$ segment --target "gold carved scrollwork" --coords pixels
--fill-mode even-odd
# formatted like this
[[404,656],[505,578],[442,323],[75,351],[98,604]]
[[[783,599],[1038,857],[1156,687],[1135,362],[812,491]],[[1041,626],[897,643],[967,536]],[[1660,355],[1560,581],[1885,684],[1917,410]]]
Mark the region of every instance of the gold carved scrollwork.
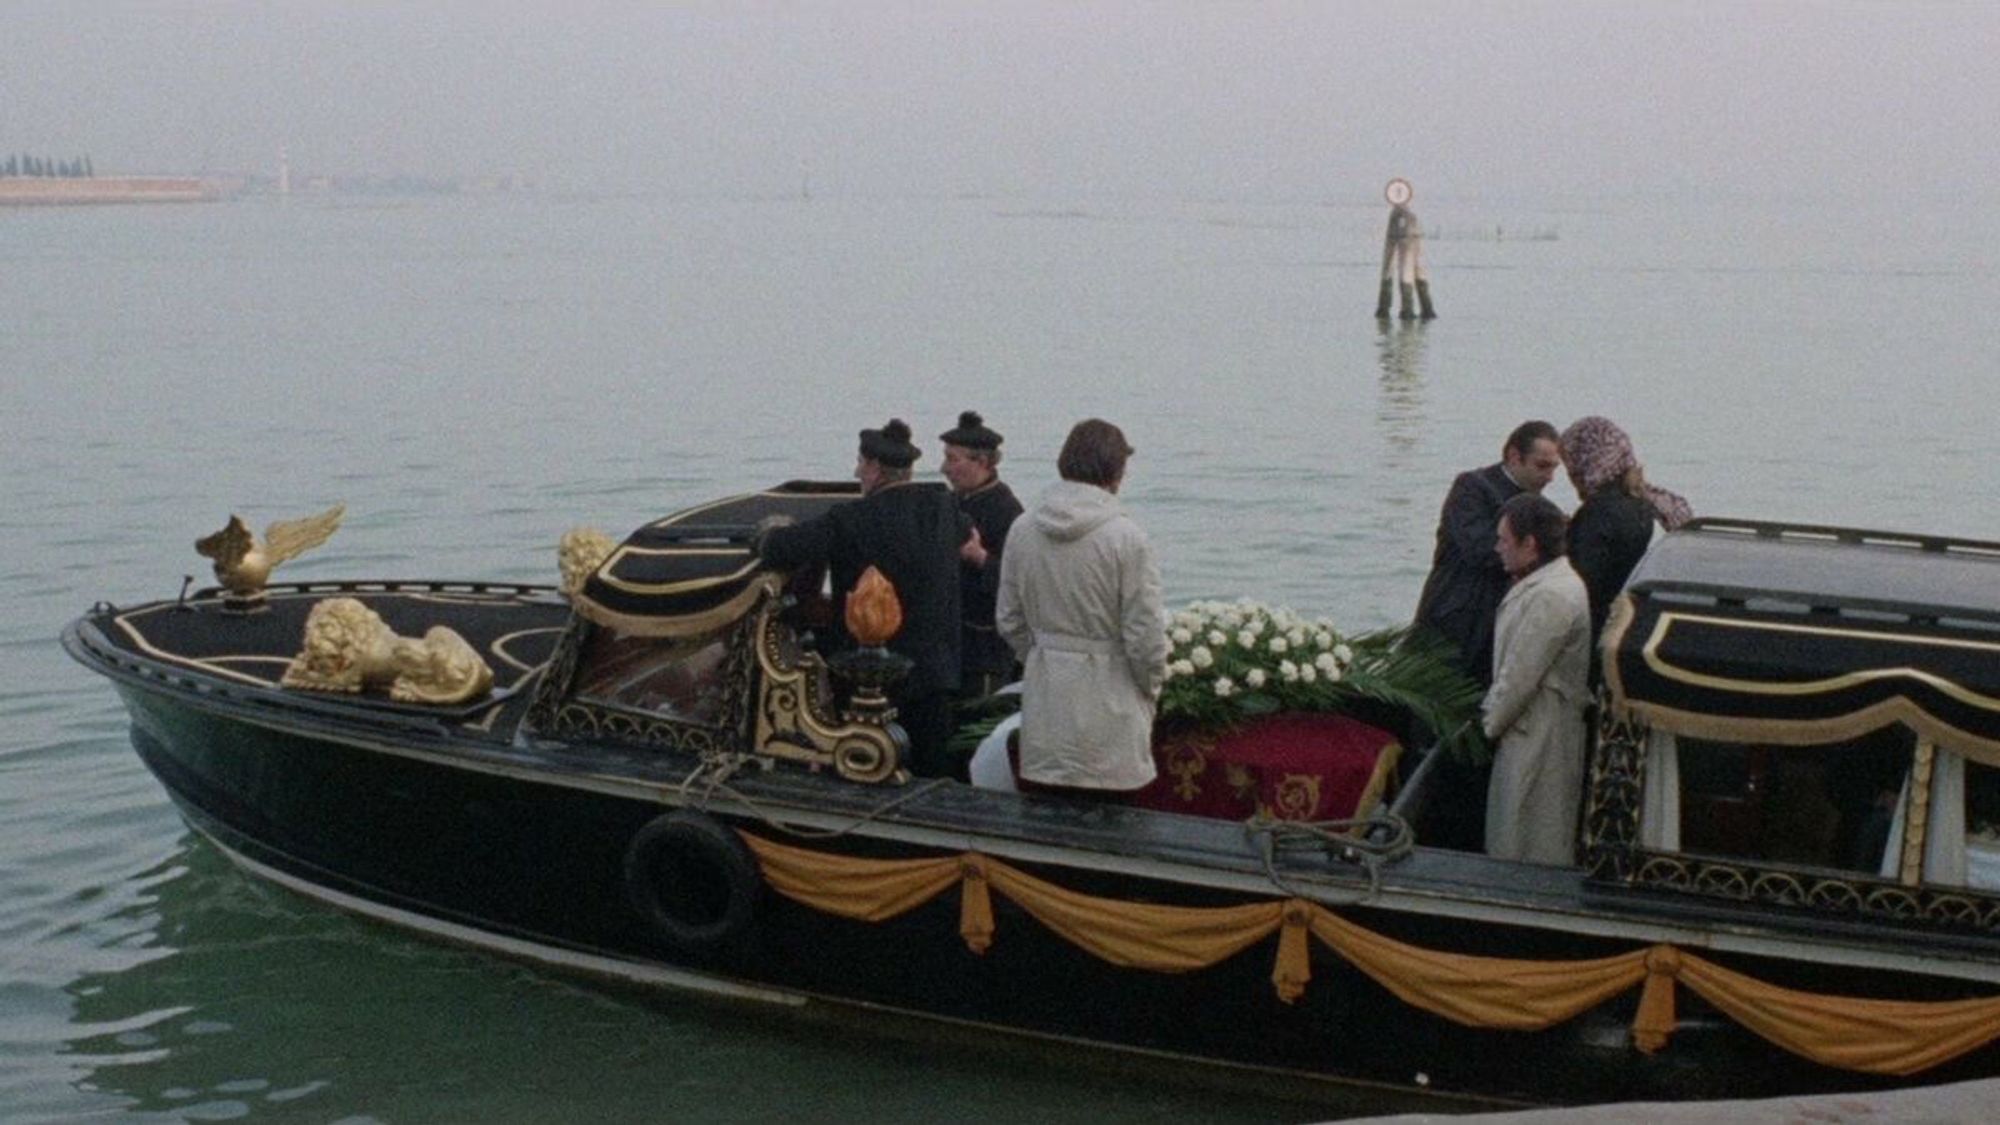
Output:
[[603,531],[590,527],[576,527],[563,535],[558,545],[558,562],[560,574],[560,587],[564,597],[574,597],[592,573],[596,571],[615,548],[615,542]]
[[753,727],[753,747],[759,753],[830,767],[844,779],[871,784],[897,778],[905,741],[897,727],[836,715],[825,686],[826,665],[817,655],[803,650],[788,625],[778,619],[779,604],[775,597],[765,599],[753,626],[753,641],[760,673]]
[[1634,849],[1638,839],[1638,821],[1643,792],[1644,752],[1648,734],[1646,726],[1636,715],[1615,708],[1607,695],[1599,692],[1600,718],[1597,741],[1590,765],[1589,797],[1585,819],[1585,863],[1592,877],[1622,881],[1631,878],[1634,865]]
[[1914,886],[1921,882],[1936,750],[1931,741],[1919,739],[1912,762],[1911,781],[1899,859],[1899,877],[1902,884]]
[[434,626],[420,639],[400,637],[368,606],[354,598],[334,598],[317,603],[307,617],[303,647],[284,672],[281,684],[287,688],[352,693],[385,685],[394,701],[447,705],[465,702],[487,693],[493,682],[493,671],[466,640],[448,627]]

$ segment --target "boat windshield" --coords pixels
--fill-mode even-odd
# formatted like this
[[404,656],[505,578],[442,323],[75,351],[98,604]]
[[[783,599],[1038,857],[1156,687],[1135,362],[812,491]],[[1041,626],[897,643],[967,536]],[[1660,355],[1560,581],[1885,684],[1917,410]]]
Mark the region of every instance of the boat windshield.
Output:
[[681,721],[717,727],[727,721],[726,634],[720,633],[670,641],[655,637],[626,635],[606,626],[592,629],[579,665],[574,691],[582,699]]

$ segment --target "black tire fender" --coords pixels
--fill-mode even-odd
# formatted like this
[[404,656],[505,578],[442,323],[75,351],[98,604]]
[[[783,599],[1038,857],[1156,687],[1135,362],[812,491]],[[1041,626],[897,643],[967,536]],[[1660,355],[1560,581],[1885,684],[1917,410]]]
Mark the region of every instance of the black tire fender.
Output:
[[629,901],[654,934],[676,949],[699,952],[717,949],[737,938],[750,925],[764,884],[758,865],[739,835],[706,813],[678,809],[655,818],[637,832],[625,852],[623,878]]

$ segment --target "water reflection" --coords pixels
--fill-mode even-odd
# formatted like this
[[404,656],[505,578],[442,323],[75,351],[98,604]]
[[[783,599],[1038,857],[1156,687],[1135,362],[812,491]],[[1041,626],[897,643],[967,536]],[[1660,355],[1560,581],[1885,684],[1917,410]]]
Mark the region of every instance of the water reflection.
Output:
[[1410,459],[1406,456],[1418,446],[1428,421],[1424,389],[1426,336],[1426,324],[1419,322],[1380,322],[1377,343],[1380,388],[1376,417],[1377,427],[1387,447],[1389,466],[1398,467]]

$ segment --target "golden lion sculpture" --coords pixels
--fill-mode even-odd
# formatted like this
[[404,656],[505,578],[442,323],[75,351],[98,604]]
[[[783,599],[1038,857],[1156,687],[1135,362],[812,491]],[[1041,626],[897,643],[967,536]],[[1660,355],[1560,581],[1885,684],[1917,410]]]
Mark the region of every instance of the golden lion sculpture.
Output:
[[375,612],[354,598],[335,598],[316,603],[307,618],[303,648],[287,668],[280,683],[287,688],[351,693],[387,683],[392,701],[456,705],[484,695],[491,688],[494,673],[471,645],[452,629],[435,625],[420,639],[397,636]]

